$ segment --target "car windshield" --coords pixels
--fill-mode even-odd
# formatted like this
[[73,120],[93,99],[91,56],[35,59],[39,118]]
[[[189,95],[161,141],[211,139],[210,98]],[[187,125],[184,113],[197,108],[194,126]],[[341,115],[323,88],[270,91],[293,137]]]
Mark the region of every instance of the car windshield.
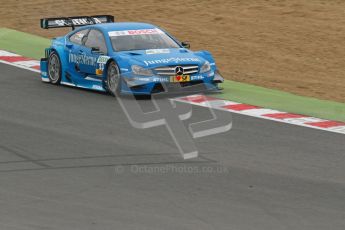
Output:
[[114,50],[118,52],[123,51],[139,50],[160,49],[176,48],[180,48],[179,44],[177,43],[165,33],[158,29],[143,29],[139,30],[134,30],[116,31],[112,31],[108,33]]

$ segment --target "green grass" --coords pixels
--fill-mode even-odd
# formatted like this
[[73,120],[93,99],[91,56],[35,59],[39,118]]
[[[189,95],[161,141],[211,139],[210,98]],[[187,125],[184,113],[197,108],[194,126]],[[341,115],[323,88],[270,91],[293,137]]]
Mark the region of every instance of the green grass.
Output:
[[[345,122],[345,104],[341,103],[294,95],[286,92],[264,88],[248,84],[226,80],[222,85],[224,89],[223,93],[216,95],[219,97],[230,100],[264,107],[289,112],[313,116],[327,119],[343,121]],[[38,59],[44,56],[44,49],[50,46],[50,40],[48,39],[17,31],[4,28],[0,28],[0,49],[10,51],[21,55]]]
[[33,35],[13,30],[5,28],[0,28],[0,49],[16,53],[28,57],[34,58],[39,60],[42,57],[44,57],[44,52],[45,48],[49,47],[51,41],[48,39]]

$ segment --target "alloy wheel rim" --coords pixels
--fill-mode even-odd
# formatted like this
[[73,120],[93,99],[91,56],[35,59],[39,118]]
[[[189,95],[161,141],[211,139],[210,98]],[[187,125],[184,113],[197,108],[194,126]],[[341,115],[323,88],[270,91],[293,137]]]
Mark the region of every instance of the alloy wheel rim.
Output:
[[108,78],[108,83],[109,87],[112,92],[115,92],[118,84],[119,82],[119,76],[117,67],[113,64],[109,67],[108,73],[109,77]]
[[60,64],[58,59],[56,55],[55,54],[51,56],[49,63],[49,75],[52,81],[54,81],[58,80],[60,73],[59,74],[60,68]]

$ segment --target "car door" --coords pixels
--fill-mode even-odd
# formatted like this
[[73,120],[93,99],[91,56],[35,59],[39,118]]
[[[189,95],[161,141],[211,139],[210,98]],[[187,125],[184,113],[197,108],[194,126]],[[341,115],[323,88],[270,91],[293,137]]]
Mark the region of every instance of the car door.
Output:
[[98,61],[101,56],[104,56],[108,54],[104,36],[102,32],[96,29],[91,29],[88,34],[86,39],[85,39],[83,52],[84,52],[85,57],[85,61],[82,66],[81,64],[80,67],[80,71],[90,76],[94,75],[101,75],[103,69],[101,65]]
[[68,64],[68,75],[71,79],[72,82],[77,83],[82,79],[84,78],[84,74],[80,71],[80,65],[81,67],[83,60],[84,62],[83,53],[84,53],[83,42],[89,31],[89,29],[85,29],[76,32],[70,36],[68,40],[66,42],[66,46],[67,52],[66,52]]

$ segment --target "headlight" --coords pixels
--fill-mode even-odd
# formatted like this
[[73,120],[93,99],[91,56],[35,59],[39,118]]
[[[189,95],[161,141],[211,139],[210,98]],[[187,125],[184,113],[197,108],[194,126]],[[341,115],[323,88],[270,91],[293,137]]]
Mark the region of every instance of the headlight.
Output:
[[200,73],[204,73],[210,71],[211,70],[211,66],[209,62],[207,60],[201,68]]
[[131,65],[132,72],[137,75],[150,76],[154,75],[153,74],[152,70],[143,68],[143,67],[137,65],[133,65],[132,67]]

